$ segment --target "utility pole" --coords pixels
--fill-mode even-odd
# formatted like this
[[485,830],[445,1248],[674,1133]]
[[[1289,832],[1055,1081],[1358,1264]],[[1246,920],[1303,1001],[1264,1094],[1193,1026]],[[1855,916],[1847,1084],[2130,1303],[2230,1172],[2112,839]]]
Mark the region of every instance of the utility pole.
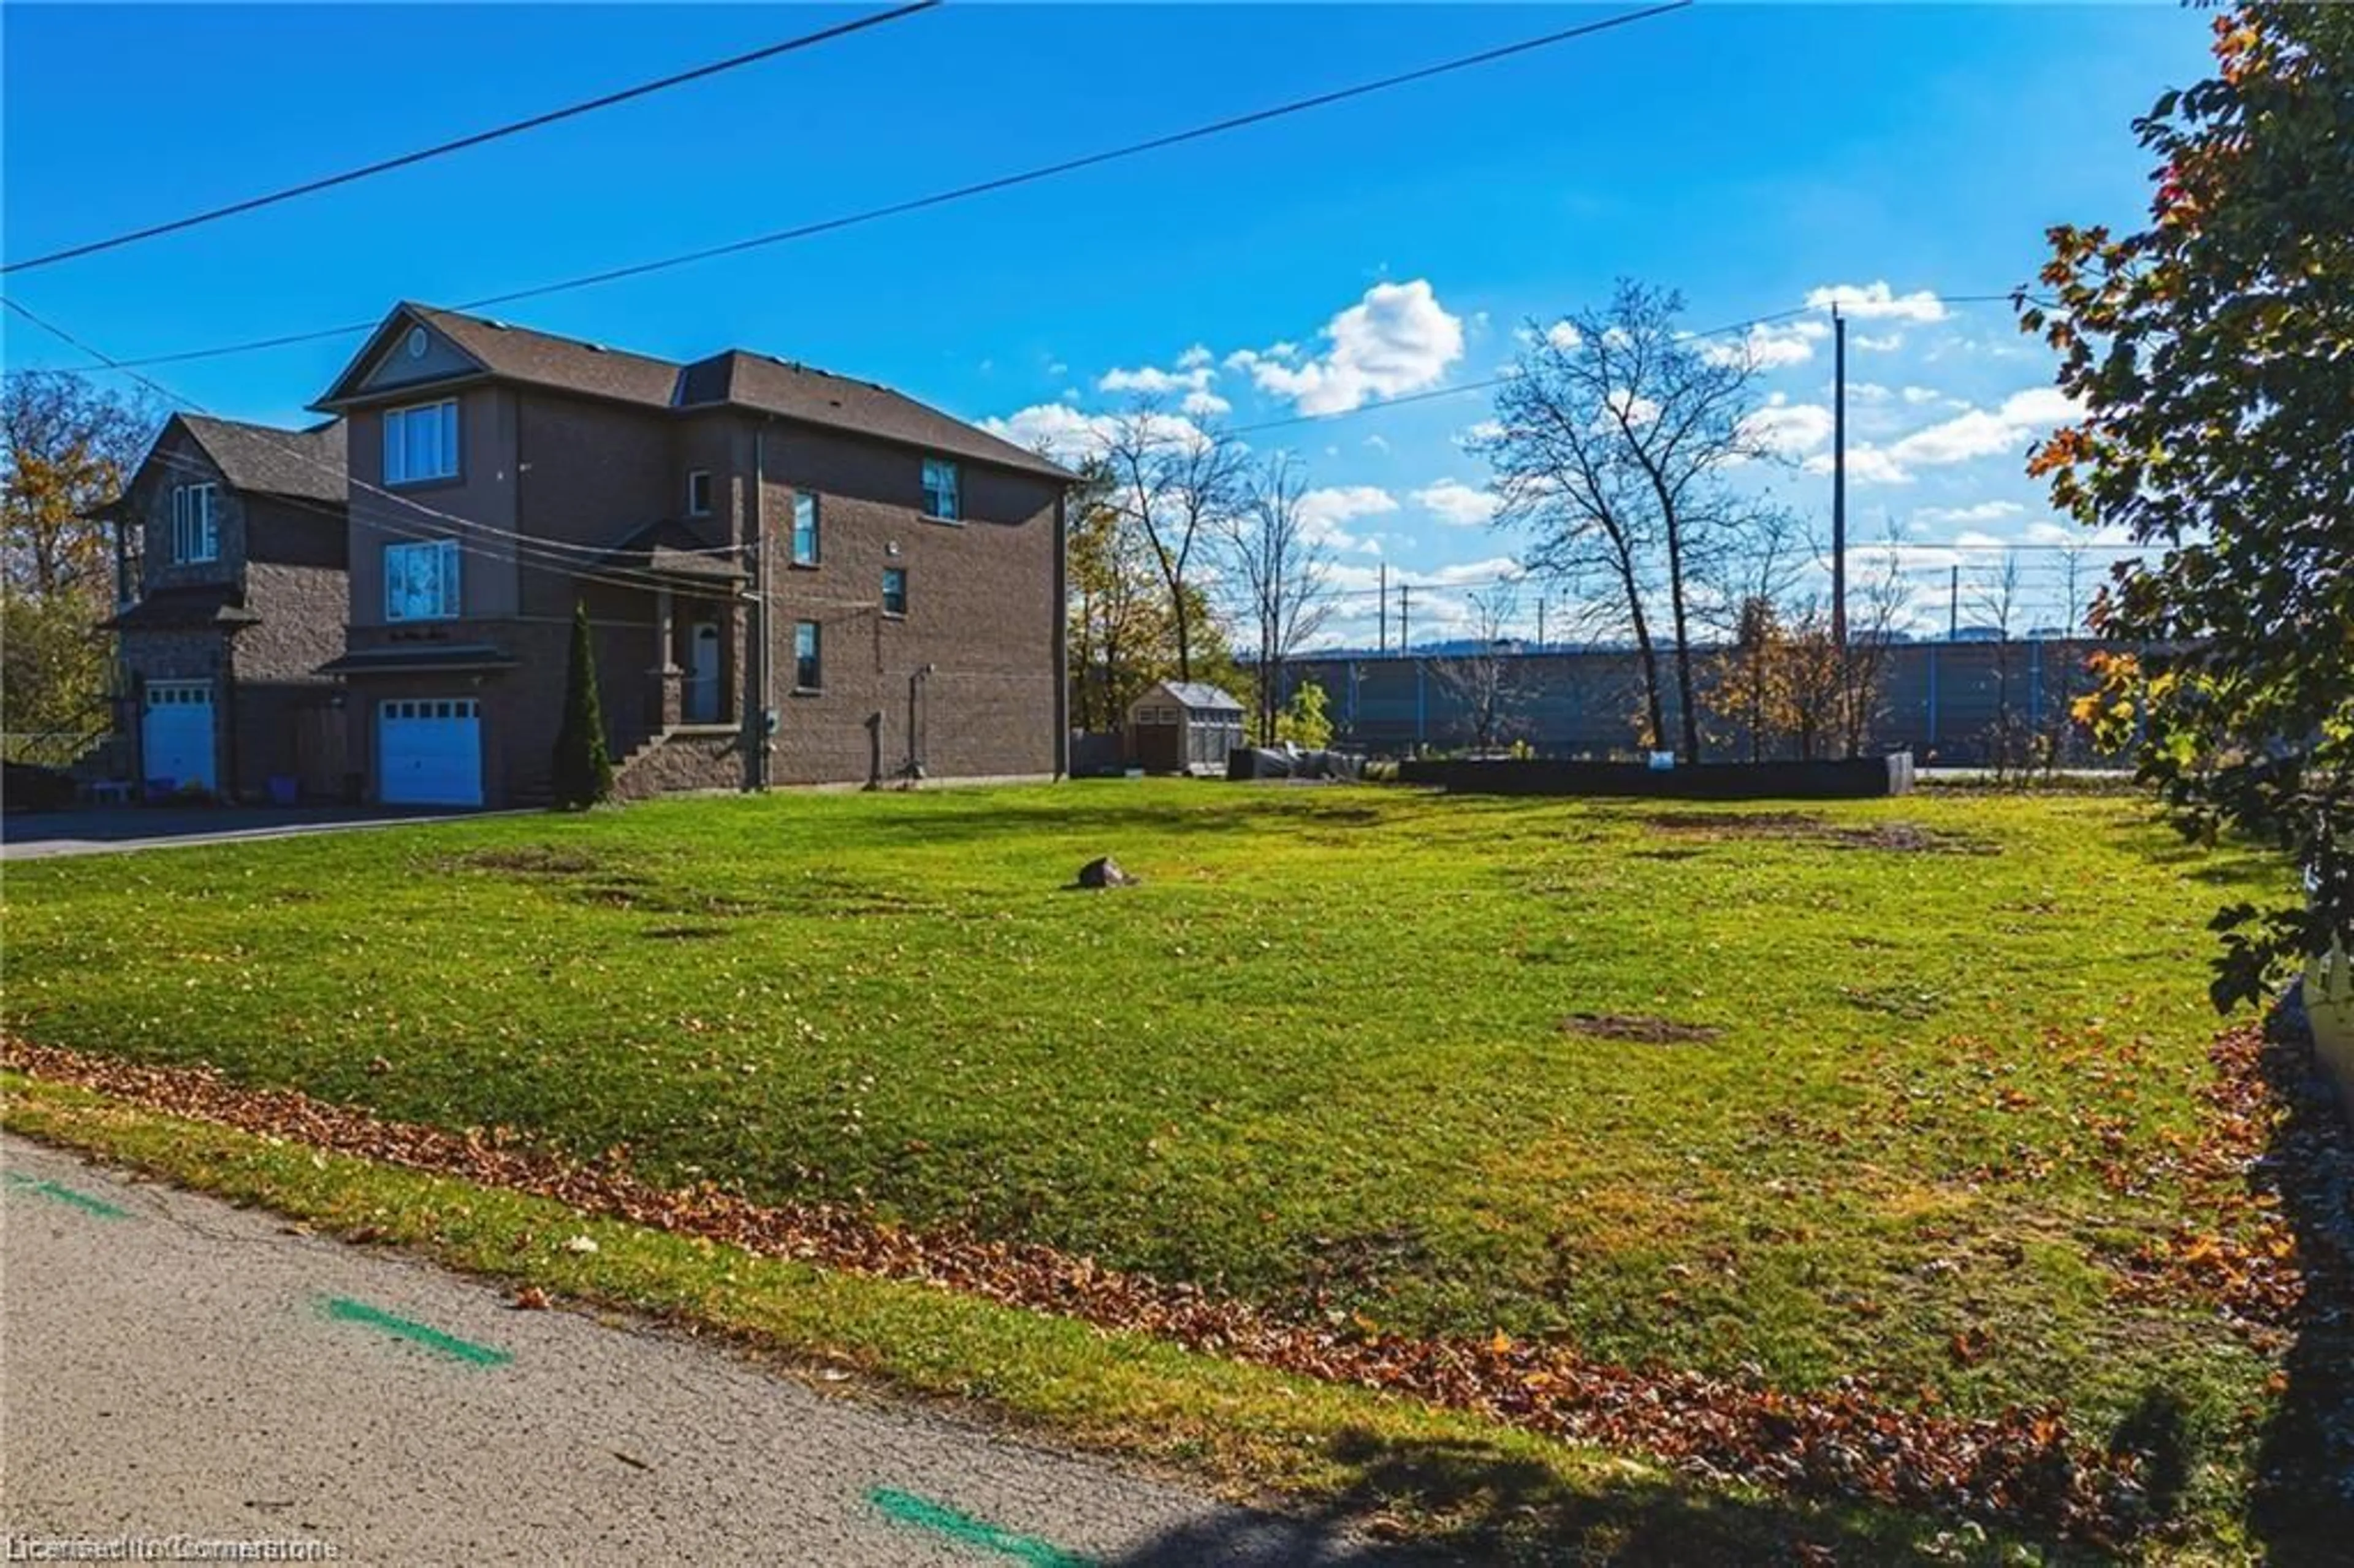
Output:
[[1835,342],[1834,452],[1832,514],[1832,629],[1835,646],[1843,662],[1848,650],[1846,576],[1846,324],[1835,301],[1832,307]]
[[1410,621],[1410,584],[1401,583],[1399,589],[1400,651],[1411,657]]
[[1956,563],[1950,567],[1949,586],[1949,641],[1956,640],[1958,632],[1958,587],[1959,568]]
[[1387,652],[1388,592],[1386,561],[1379,564],[1379,585],[1378,591],[1379,650],[1384,655]]
[[1537,611],[1537,650],[1543,652],[1546,644],[1546,599],[1544,595],[1541,594],[1538,601]]

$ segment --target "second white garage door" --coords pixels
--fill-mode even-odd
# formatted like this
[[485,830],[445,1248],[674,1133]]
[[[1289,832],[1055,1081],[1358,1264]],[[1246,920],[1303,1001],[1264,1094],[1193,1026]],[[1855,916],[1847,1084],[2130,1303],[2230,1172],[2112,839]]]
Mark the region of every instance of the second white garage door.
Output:
[[479,704],[473,699],[390,699],[380,704],[378,733],[379,798],[384,803],[474,806],[482,803]]

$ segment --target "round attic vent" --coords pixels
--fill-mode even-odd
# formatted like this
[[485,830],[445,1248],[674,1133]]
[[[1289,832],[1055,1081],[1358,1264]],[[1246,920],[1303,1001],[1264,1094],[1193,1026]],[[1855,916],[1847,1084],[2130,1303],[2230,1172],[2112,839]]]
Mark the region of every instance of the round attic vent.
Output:
[[412,358],[422,358],[426,355],[429,344],[429,338],[425,329],[420,326],[412,328],[406,340],[407,353]]

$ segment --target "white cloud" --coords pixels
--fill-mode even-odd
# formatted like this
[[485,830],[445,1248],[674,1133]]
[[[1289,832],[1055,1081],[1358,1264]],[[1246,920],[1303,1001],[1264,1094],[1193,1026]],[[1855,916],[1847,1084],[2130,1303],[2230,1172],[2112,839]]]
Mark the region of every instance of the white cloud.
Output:
[[1884,386],[1870,382],[1852,382],[1848,386],[1847,392],[1851,400],[1868,403],[1879,403],[1888,401],[1893,396],[1891,389]]
[[1830,329],[1826,323],[1809,318],[1786,323],[1755,323],[1739,340],[1711,342],[1701,348],[1702,356],[1715,364],[1748,364],[1760,370],[1773,370],[1805,362],[1812,357],[1814,343],[1829,335]]
[[[2024,448],[2041,431],[2077,416],[2081,405],[2055,388],[2035,387],[2012,394],[1993,410],[1967,407],[1953,417],[1914,431],[1883,447],[1866,445],[1849,450],[1849,476],[1860,483],[1909,483],[1916,468],[1951,465],[2002,454],[2023,455]],[[1831,463],[1829,456],[1816,456],[1808,461],[1809,471],[1827,472]]]
[[1248,364],[1255,381],[1263,390],[1294,399],[1300,413],[1314,415],[1348,411],[1378,397],[1394,397],[1435,386],[1463,353],[1462,321],[1445,309],[1426,279],[1407,282],[1375,284],[1359,302],[1336,314],[1323,332],[1330,349],[1295,366],[1274,361],[1272,350]]
[[1903,401],[1916,406],[1924,405],[1940,400],[1943,395],[1933,388],[1918,386],[1906,386],[1902,390]]
[[1215,418],[1231,412],[1232,405],[1226,398],[1206,389],[1197,389],[1187,394],[1181,405],[1182,412],[1197,418]]
[[[1415,584],[1444,587],[1482,586],[1520,576],[1522,564],[1509,555],[1452,563],[1427,570],[1418,570],[1411,575]],[[1382,577],[1376,567],[1343,563],[1331,567],[1330,579],[1337,589],[1361,593],[1377,587]],[[1413,609],[1416,641],[1423,641],[1427,615],[1436,615],[1438,602],[1416,598]],[[1391,585],[1394,589],[1399,585],[1394,579]]]
[[1150,366],[1137,369],[1114,368],[1098,378],[1097,388],[1108,393],[1130,392],[1152,396],[1205,389],[1215,373],[1204,366],[1180,371],[1169,371]]
[[1812,403],[1791,403],[1784,394],[1775,394],[1765,406],[1744,419],[1744,431],[1783,455],[1795,457],[1809,452],[1831,440],[1835,418],[1829,408]]
[[1564,319],[1553,323],[1544,334],[1546,343],[1553,348],[1566,352],[1577,348],[1583,341],[1581,334],[1572,323]]
[[1225,368],[1248,371],[1267,361],[1287,363],[1298,358],[1299,346],[1288,340],[1276,343],[1262,350],[1238,349],[1227,355],[1222,363]]
[[1349,533],[1345,524],[1359,518],[1388,514],[1400,510],[1400,503],[1385,490],[1368,485],[1314,488],[1300,495],[1298,513],[1304,531],[1310,539],[1330,545],[1332,548],[1379,554],[1378,541]]
[[1192,370],[1210,367],[1216,357],[1205,344],[1195,344],[1185,351],[1178,359],[1177,364],[1182,370]]
[[1376,433],[1370,434],[1363,439],[1362,444],[1368,449],[1387,453],[1391,449],[1391,444],[1386,438]]
[[1470,527],[1481,525],[1491,520],[1499,504],[1496,497],[1486,491],[1468,485],[1448,477],[1413,493],[1414,501],[1442,522],[1455,526]]
[[1807,305],[1819,309],[1837,305],[1841,313],[1858,319],[1889,319],[1920,323],[1932,323],[1945,320],[1949,313],[1935,292],[1925,290],[1899,296],[1884,280],[1868,284],[1835,284],[1810,290],[1806,298]]
[[1904,340],[1902,333],[1892,333],[1877,337],[1859,334],[1852,342],[1859,350],[1877,352],[1893,352],[1902,347]]
[[1502,434],[1503,427],[1500,421],[1490,418],[1478,421],[1458,432],[1454,439],[1458,447],[1468,447],[1494,440]]
[[1912,515],[1916,522],[1930,525],[1992,523],[2023,514],[2025,508],[2019,503],[1999,500],[1984,502],[1958,507],[1925,507],[1916,509]]
[[[1044,450],[1059,461],[1073,463],[1101,453],[1118,426],[1114,415],[1086,413],[1066,402],[1031,406],[1006,418],[990,418],[980,422],[984,429],[1027,450]],[[1192,419],[1162,412],[1150,417],[1149,432],[1160,439],[1174,440],[1203,440],[1203,430]]]

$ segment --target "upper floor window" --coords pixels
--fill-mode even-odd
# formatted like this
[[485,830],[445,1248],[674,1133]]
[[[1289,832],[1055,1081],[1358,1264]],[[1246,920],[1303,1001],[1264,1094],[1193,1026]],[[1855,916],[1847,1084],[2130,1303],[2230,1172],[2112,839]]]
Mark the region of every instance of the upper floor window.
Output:
[[708,471],[697,470],[688,472],[687,482],[686,513],[691,516],[707,516],[712,511],[712,475]]
[[902,567],[885,567],[882,579],[881,607],[885,615],[904,616],[907,609],[907,571]]
[[217,558],[217,485],[208,482],[174,486],[172,493],[172,546],[174,562],[182,564],[209,562]]
[[928,458],[923,461],[922,476],[925,511],[928,515],[945,520],[956,520],[960,517],[958,465],[949,459]]
[[814,621],[798,621],[795,627],[795,690],[812,692],[821,690],[822,685],[821,625]]
[[387,545],[383,553],[387,620],[400,621],[454,618],[461,613],[460,550],[454,538]]
[[453,398],[434,403],[387,411],[384,416],[384,480],[388,485],[457,477],[460,471],[460,443],[458,405]]
[[820,516],[819,499],[815,494],[798,493],[794,495],[791,545],[791,563],[797,566],[816,566],[820,559]]

